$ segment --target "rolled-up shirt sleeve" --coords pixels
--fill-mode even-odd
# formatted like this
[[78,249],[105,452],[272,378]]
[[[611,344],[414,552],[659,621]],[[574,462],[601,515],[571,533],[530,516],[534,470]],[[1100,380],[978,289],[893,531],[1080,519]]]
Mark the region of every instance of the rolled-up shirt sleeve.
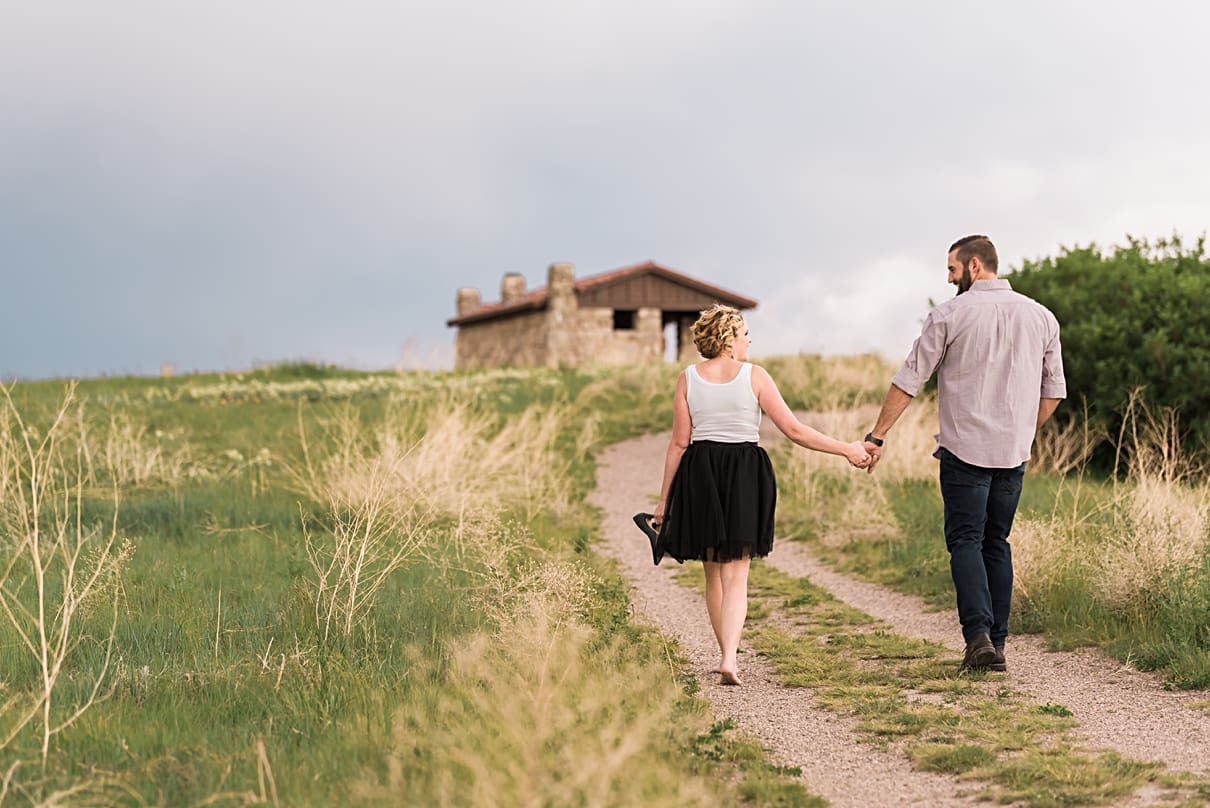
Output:
[[1043,356],[1040,398],[1065,399],[1067,393],[1062,358],[1058,321],[1053,323],[1053,331],[1047,343]]
[[[945,356],[947,332],[945,317],[938,316],[935,309],[927,316],[920,335],[915,341],[904,363],[892,380],[892,384],[914,398],[935,371]],[[1060,379],[1062,374],[1060,362]]]

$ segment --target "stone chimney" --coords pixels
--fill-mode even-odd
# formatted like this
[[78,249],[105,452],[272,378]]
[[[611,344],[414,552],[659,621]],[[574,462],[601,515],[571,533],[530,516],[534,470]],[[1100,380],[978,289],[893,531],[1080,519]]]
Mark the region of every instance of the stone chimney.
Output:
[[574,297],[574,266],[569,263],[557,263],[549,265],[547,287],[549,304],[553,307],[559,309],[567,309],[573,305]]
[[556,263],[549,266],[547,282],[547,345],[546,366],[557,367],[562,364],[579,364],[580,352],[576,319],[577,301],[575,295],[574,266],[569,263]]
[[457,295],[457,316],[462,317],[473,313],[481,307],[481,299],[479,289],[471,287],[458,288]]
[[526,292],[526,286],[524,277],[518,273],[507,273],[502,277],[501,288],[501,299],[502,303],[507,304],[524,296]]

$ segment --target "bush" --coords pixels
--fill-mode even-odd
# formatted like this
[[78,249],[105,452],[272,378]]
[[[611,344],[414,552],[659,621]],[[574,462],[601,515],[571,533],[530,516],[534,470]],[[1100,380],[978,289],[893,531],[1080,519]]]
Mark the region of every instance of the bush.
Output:
[[1210,444],[1210,316],[1210,265],[1204,235],[1190,248],[1177,236],[1152,242],[1130,238],[1127,245],[1104,251],[1094,245],[1064,250],[1058,257],[1027,261],[1009,277],[1014,288],[1049,307],[1061,324],[1069,403],[1058,416],[1065,421],[1079,415],[1086,400],[1090,417],[1113,437],[1119,433],[1130,391],[1139,388],[1148,407],[1174,412],[1182,438],[1195,444]]

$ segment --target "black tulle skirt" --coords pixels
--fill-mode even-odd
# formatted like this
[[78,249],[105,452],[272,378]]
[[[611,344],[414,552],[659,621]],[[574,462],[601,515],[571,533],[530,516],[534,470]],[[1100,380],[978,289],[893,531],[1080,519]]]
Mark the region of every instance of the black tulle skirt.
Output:
[[765,450],[755,443],[724,443],[709,441],[697,441],[690,444],[682,456],[670,488],[657,548],[680,563],[690,559],[722,562],[741,558],[767,556],[772,549],[776,500],[776,485],[771,463]]

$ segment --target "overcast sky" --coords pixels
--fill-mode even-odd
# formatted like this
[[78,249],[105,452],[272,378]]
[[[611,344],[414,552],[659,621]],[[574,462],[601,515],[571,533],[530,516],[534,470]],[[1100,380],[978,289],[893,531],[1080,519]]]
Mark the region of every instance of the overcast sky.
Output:
[[307,359],[367,368],[451,364],[456,288],[477,285],[486,301],[498,300],[501,274],[520,271],[531,287],[543,285],[549,263],[569,260],[581,277],[649,259],[761,301],[749,317],[755,354],[876,351],[900,360],[933,299],[946,299],[945,248],[971,231],[991,234],[1008,267],[1070,246],[1180,233],[1194,239],[1210,227],[1210,119],[1205,52],[1210,6],[1184,2],[704,2],[700,0],[540,0],[413,2],[0,0],[0,377],[156,373],[166,360],[183,371],[245,368],[260,362]]

